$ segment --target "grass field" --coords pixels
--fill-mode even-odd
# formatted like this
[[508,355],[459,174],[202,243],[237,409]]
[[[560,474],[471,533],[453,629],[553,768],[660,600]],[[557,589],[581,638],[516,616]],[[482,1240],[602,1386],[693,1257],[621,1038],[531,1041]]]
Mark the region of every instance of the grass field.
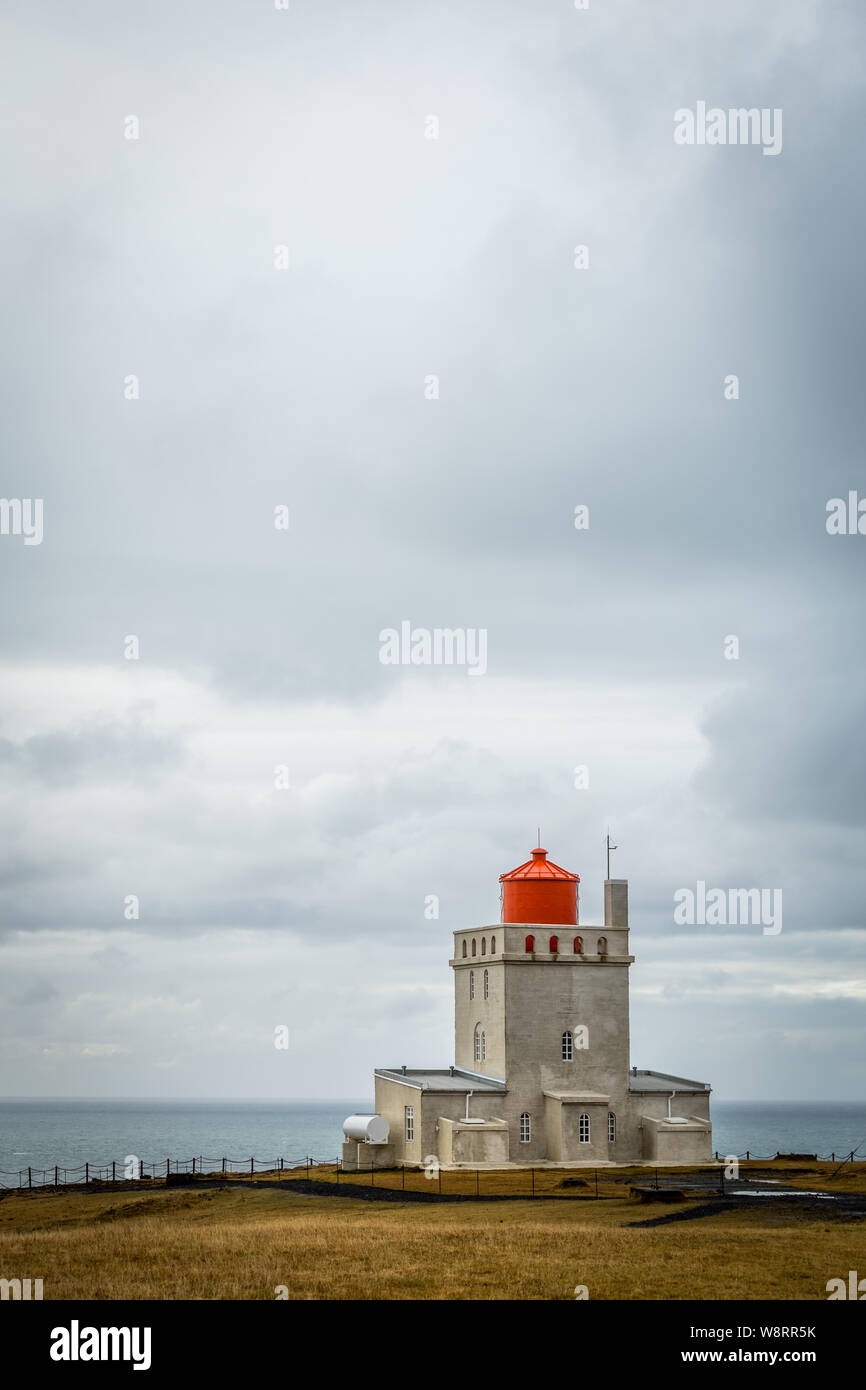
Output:
[[[630,1223],[695,1208],[701,1202],[641,1204],[627,1198],[627,1186],[606,1201],[587,1201],[577,1188],[574,1201],[540,1202],[517,1198],[495,1203],[430,1204],[384,1203],[292,1193],[290,1178],[279,1191],[236,1184],[220,1189],[146,1189],[6,1195],[0,1203],[0,1278],[43,1278],[45,1299],[273,1299],[282,1285],[291,1299],[574,1299],[576,1285],[585,1285],[590,1299],[826,1299],[826,1282],[855,1268],[866,1272],[866,1218],[833,1210],[795,1210],[791,1205],[732,1210],[652,1228],[635,1229]],[[813,1167],[797,1180],[814,1188],[827,1181]],[[846,1179],[844,1191],[866,1191],[863,1172]]]

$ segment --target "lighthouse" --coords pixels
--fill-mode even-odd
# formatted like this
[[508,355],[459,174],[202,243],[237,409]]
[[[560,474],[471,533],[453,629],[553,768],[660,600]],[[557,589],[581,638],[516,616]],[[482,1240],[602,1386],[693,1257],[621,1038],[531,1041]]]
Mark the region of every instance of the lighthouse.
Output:
[[455,995],[455,1064],[446,1070],[386,1066],[375,1071],[376,1115],[385,1121],[388,1138],[380,1143],[359,1142],[347,1133],[343,1159],[348,1167],[437,1162],[445,1166],[509,1166],[513,1164],[699,1163],[711,1158],[710,1085],[679,1076],[629,1065],[629,972],[635,958],[630,954],[628,881],[608,878],[604,883],[604,923],[583,925],[579,917],[579,875],[551,861],[539,845],[525,862],[500,876],[500,921],[456,930],[451,961]]

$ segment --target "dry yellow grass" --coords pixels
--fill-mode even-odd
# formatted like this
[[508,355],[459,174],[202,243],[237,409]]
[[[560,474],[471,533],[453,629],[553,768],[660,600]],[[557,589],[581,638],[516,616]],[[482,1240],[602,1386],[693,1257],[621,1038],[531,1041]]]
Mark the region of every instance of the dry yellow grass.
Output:
[[769,1210],[724,1213],[651,1229],[628,1229],[628,1223],[674,1210],[666,1205],[642,1206],[624,1199],[596,1204],[511,1202],[429,1206],[300,1196],[285,1192],[237,1187],[229,1190],[170,1190],[7,1197],[0,1204],[0,1276],[43,1278],[45,1299],[274,1299],[276,1286],[285,1285],[292,1299],[573,1299],[575,1285],[586,1285],[591,1299],[826,1299],[826,1280],[866,1264],[866,1222]]

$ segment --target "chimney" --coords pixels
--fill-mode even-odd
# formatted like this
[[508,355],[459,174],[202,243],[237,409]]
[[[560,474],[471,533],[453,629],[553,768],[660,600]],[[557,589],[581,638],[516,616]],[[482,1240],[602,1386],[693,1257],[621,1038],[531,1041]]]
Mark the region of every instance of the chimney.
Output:
[[628,928],[628,880],[605,880],[604,887],[604,926],[614,928]]

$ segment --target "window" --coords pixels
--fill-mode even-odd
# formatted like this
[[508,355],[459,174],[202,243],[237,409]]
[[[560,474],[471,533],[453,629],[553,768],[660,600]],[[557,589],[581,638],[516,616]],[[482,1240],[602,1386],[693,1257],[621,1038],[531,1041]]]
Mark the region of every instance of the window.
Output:
[[598,939],[597,952],[599,955],[607,953],[608,947],[607,938],[603,936]]
[[520,1115],[520,1143],[529,1143],[531,1140],[531,1116],[525,1112]]
[[471,1001],[475,996],[475,974],[474,970],[470,970],[469,975],[469,997]]
[[573,1036],[571,1030],[566,1030],[562,1035],[562,1060],[569,1061],[573,1060]]
[[462,957],[465,958],[467,957],[467,944],[465,940],[463,940],[462,945]]
[[615,1142],[616,1138],[616,1115],[612,1112],[608,1112],[608,1141],[611,1143]]
[[494,954],[496,950],[496,940],[495,936],[491,938],[491,954]]
[[483,974],[483,996],[485,1000],[489,998],[489,973],[486,968]]
[[472,957],[475,957],[477,953],[476,939],[473,938],[471,942],[471,953]]
[[534,935],[527,935],[525,939],[525,949],[526,953],[530,953],[534,951]]
[[[575,954],[583,954],[583,939],[579,936],[574,937],[573,949]],[[465,942],[464,944],[464,956],[465,954]]]
[[579,1143],[590,1143],[590,1119],[588,1113],[582,1112],[579,1118]]
[[484,956],[486,955],[486,938],[482,938],[481,945],[481,955]]
[[480,1025],[476,1025],[474,1032],[474,1060],[477,1062],[481,1060],[481,1040],[482,1036],[481,1034]]
[[405,1138],[408,1143],[414,1140],[414,1106],[406,1106],[404,1111],[405,1115]]
[[559,949],[557,936],[551,936],[549,944],[549,950],[551,954],[557,954]]

